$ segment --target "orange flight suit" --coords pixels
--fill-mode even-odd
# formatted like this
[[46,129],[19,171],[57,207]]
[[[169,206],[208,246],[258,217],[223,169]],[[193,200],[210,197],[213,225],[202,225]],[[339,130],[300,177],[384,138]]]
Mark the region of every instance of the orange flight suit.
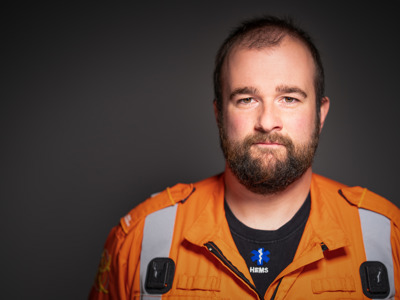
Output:
[[[140,204],[121,220],[120,224],[112,229],[106,242],[96,279],[90,294],[90,299],[141,299],[140,284],[140,263],[141,244],[145,217],[151,213],[172,205],[178,204],[169,256],[176,264],[175,274],[171,290],[162,295],[162,299],[259,299],[245,261],[239,253],[233,240],[226,220],[224,208],[224,175],[218,175],[191,185],[179,184],[166,190]],[[363,208],[379,213],[390,220],[390,236],[394,269],[395,299],[400,299],[400,210],[389,201],[361,187],[349,187],[313,173],[311,188],[311,211],[293,261],[280,273],[267,290],[264,299],[337,299],[369,299],[363,294],[359,270],[360,266],[366,259],[358,209]],[[213,250],[209,245],[217,245]]]

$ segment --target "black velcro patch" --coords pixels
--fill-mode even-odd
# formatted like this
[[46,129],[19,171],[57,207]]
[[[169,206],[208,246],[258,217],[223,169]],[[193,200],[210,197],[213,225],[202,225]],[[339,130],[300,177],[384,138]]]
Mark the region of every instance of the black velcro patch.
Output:
[[390,292],[390,288],[387,269],[384,264],[378,261],[367,261],[362,263],[360,267],[360,273],[363,291],[364,295],[370,298],[379,299],[383,299],[387,297]]
[[170,258],[166,257],[158,257],[160,258],[155,258],[150,261],[148,265],[146,277],[145,287],[146,291],[150,294],[163,294],[167,292],[171,289],[174,277],[175,269],[175,265],[174,261]]

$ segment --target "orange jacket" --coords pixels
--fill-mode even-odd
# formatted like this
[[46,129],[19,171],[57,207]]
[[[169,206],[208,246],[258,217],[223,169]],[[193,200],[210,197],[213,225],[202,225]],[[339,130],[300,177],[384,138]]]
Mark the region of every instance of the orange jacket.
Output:
[[[121,219],[120,225],[113,228],[107,240],[95,282],[90,294],[90,299],[141,299],[140,290],[140,257],[145,217],[151,213],[178,202],[173,237],[169,255],[176,265],[174,279],[171,290],[163,295],[161,299],[260,299],[251,286],[253,283],[247,265],[239,253],[232,238],[225,216],[224,207],[224,188],[223,175],[209,178],[193,185],[178,184],[145,201],[132,210],[128,215]],[[359,270],[360,266],[366,259],[358,207],[377,212],[390,220],[390,233],[395,285],[395,299],[400,299],[400,211],[395,205],[383,198],[361,187],[349,187],[313,173],[311,188],[311,211],[293,262],[282,271],[267,290],[264,299],[271,299],[276,289],[275,299],[369,299],[363,293]],[[209,245],[216,245],[219,254],[209,250]]]

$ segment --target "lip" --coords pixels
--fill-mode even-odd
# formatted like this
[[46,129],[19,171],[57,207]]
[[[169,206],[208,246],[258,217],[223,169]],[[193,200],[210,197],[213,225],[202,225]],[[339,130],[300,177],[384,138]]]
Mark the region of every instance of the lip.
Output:
[[286,148],[283,145],[275,143],[257,143],[252,146],[255,146],[255,149],[259,149],[259,151],[268,150],[268,149],[272,151],[272,150],[276,150],[276,151]]
[[275,142],[256,142],[255,145],[270,146],[283,146],[282,144]]

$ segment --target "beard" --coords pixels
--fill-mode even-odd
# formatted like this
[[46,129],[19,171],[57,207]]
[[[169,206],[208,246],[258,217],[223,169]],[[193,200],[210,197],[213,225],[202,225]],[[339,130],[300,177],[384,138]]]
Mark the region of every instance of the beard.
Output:
[[[253,134],[248,135],[243,141],[233,141],[229,140],[222,120],[219,120],[218,124],[220,136],[220,143],[226,160],[230,169],[242,185],[252,192],[264,195],[275,194],[284,190],[291,184],[301,177],[312,164],[319,140],[319,118],[317,117],[315,127],[308,143],[295,145],[291,139],[276,132],[270,133],[259,131]],[[261,142],[277,143],[281,145],[278,149],[269,149],[258,148],[255,144]],[[252,150],[257,153],[251,154]]]

